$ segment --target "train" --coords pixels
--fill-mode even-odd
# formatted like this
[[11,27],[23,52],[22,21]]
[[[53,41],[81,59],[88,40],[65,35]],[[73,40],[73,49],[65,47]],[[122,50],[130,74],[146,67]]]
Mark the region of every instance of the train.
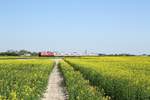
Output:
[[39,52],[39,57],[51,57],[55,56],[55,53],[54,52],[46,51],[42,51],[44,52]]

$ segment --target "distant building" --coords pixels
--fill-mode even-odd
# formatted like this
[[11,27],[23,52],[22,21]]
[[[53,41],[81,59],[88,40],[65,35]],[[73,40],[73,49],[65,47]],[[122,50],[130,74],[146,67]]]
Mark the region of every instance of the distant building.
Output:
[[22,56],[31,56],[31,54],[29,53],[27,53]]
[[55,56],[55,53],[53,52],[47,51],[43,51],[45,52],[39,52],[39,56],[42,57],[50,57]]

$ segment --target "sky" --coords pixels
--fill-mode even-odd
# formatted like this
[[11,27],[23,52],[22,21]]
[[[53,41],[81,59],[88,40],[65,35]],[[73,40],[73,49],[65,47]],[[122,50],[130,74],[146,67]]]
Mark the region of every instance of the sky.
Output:
[[34,51],[42,51],[46,50],[59,51],[74,51],[83,52],[86,50],[90,52],[109,53],[127,53],[140,54],[145,53],[150,54],[150,1],[148,0],[0,0],[0,51],[4,51],[10,49],[18,50],[23,49]]

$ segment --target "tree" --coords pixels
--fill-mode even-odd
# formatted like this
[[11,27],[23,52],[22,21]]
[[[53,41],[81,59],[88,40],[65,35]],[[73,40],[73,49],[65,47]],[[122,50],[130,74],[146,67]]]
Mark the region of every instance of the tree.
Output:
[[19,55],[31,54],[31,52],[26,50],[21,50],[18,52],[18,56]]

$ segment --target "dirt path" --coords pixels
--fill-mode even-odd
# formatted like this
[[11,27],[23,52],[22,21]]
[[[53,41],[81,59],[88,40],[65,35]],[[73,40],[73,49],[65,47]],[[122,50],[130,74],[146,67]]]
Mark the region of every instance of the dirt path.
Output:
[[63,78],[58,68],[59,59],[56,59],[55,62],[56,63],[54,67],[52,72],[51,73],[51,74],[49,78],[48,87],[45,94],[44,93],[44,98],[41,100],[67,100],[67,98],[66,93],[67,93],[64,85],[63,84]]

